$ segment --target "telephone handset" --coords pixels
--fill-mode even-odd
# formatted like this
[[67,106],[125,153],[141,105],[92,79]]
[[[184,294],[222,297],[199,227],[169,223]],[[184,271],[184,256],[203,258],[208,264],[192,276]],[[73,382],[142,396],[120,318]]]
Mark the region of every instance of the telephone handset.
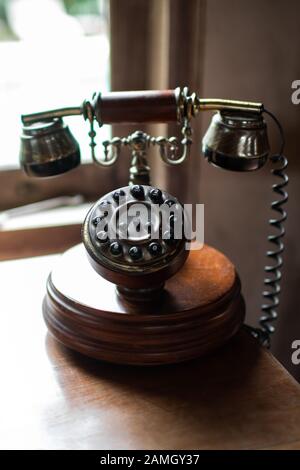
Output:
[[[286,186],[288,179],[284,171],[287,165],[283,152],[284,140],[281,125],[273,114],[265,110],[261,103],[200,98],[186,88],[176,90],[129,92],[113,92],[95,95],[91,101],[86,100],[80,107],[58,109],[24,116],[20,156],[22,166],[30,176],[55,176],[76,167],[80,162],[80,147],[63,121],[63,116],[82,115],[90,124],[89,134],[92,160],[100,166],[112,166],[119,157],[123,146],[130,147],[132,158],[129,173],[129,186],[119,188],[100,198],[89,211],[83,225],[82,238],[86,254],[82,253],[82,245],[73,248],[64,254],[60,262],[49,277],[43,309],[45,319],[51,333],[66,345],[83,353],[100,359],[119,363],[149,365],[183,361],[206,353],[222,344],[235,334],[243,323],[245,310],[239,280],[233,265],[224,255],[208,246],[199,251],[189,251],[184,223],[190,223],[183,207],[175,197],[151,185],[147,151],[150,146],[156,146],[163,161],[170,165],[178,165],[188,158],[192,141],[191,121],[200,111],[211,110],[216,111],[202,142],[203,155],[215,166],[234,171],[250,171],[258,169],[268,161],[269,147],[266,123],[262,114],[268,113],[278,126],[282,140],[280,152],[269,159],[277,165],[272,171],[282,181],[272,187],[282,198],[271,205],[280,214],[279,218],[270,220],[270,224],[279,230],[278,234],[269,236],[269,241],[276,245],[276,249],[266,253],[276,264],[264,268],[269,275],[265,282],[267,289],[263,294],[268,301],[264,306],[259,328],[247,327],[263,344],[270,345],[270,335],[274,330],[272,323],[277,316],[280,274],[282,259],[285,212],[282,207],[287,200]],[[178,121],[183,137],[180,143],[175,137],[153,137],[139,130],[124,138],[115,137],[103,143],[104,157],[97,156],[95,124],[117,123],[165,122]]]

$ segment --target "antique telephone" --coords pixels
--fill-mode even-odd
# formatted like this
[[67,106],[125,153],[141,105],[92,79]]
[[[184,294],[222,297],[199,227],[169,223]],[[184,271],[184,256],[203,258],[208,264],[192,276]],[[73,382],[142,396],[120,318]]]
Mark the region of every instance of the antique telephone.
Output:
[[[92,207],[86,217],[82,231],[83,244],[76,246],[64,253],[48,279],[46,295],[43,306],[44,317],[50,331],[63,344],[84,354],[107,361],[126,364],[149,365],[179,362],[202,355],[220,346],[235,334],[243,324],[245,309],[238,276],[233,265],[222,253],[205,245],[203,249],[188,251],[186,247],[189,237],[183,229],[184,222],[189,223],[182,205],[175,197],[150,184],[150,170],[147,160],[147,148],[157,146],[162,160],[169,165],[178,165],[188,158],[192,141],[191,121],[201,111],[210,110],[216,112],[202,142],[204,156],[215,166],[235,171],[249,171],[258,169],[266,163],[269,153],[267,126],[262,114],[267,113],[277,124],[282,140],[280,152],[269,159],[276,165],[272,172],[281,178],[281,183],[273,185],[273,190],[282,197],[271,206],[280,216],[269,223],[279,232],[269,236],[268,240],[277,247],[266,255],[274,261],[274,265],[264,267],[269,276],[265,279],[266,291],[262,293],[268,302],[262,306],[263,313],[259,328],[246,327],[265,345],[269,344],[279,300],[283,245],[285,212],[282,208],[288,197],[284,189],[288,181],[285,171],[287,161],[283,154],[284,140],[282,128],[275,116],[264,109],[261,103],[213,99],[201,99],[186,88],[174,90],[98,93],[78,107],[60,109],[22,116],[23,126],[20,156],[22,166],[29,175],[45,177],[59,174],[76,167],[80,162],[80,148],[63,120],[63,116],[80,115],[90,123],[90,145],[93,162],[102,166],[112,166],[119,157],[122,146],[130,147],[132,155],[129,185],[115,190],[103,196]],[[180,143],[176,138],[152,137],[139,130],[126,137],[103,142],[104,158],[96,157],[95,125],[119,123],[166,122],[177,121],[181,128],[183,137]],[[139,216],[130,213],[137,204],[140,209]]]

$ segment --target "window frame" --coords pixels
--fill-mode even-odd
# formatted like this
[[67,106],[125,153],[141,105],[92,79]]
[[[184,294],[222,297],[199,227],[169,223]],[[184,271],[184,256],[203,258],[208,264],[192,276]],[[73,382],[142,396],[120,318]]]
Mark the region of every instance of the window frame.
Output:
[[55,177],[47,178],[41,178],[29,177],[20,169],[9,169],[0,171],[0,211],[63,195],[74,195],[79,194],[83,196],[86,201],[91,201],[95,200],[103,194],[111,189],[116,182],[116,169],[110,168],[101,168],[94,164],[90,163],[86,163],[71,171]]

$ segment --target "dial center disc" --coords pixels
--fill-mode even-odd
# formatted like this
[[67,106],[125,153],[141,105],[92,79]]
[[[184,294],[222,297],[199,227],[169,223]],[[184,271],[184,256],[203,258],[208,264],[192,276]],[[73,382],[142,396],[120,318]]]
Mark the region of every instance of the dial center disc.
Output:
[[142,243],[150,239],[155,235],[157,239],[159,236],[160,221],[159,210],[152,204],[146,201],[141,202],[137,201],[130,201],[120,205],[114,212],[112,215],[110,223],[111,225],[120,239],[126,239],[130,243],[136,244],[137,243]]

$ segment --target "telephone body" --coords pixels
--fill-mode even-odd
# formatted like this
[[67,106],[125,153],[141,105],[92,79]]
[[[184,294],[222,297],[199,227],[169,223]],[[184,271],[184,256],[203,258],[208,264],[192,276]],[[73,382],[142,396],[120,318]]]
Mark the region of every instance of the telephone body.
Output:
[[[265,268],[275,276],[266,281],[270,291],[263,293],[270,303],[264,306],[259,328],[248,328],[263,344],[268,344],[276,317],[283,234],[282,225],[287,215],[281,206],[287,201],[285,168],[288,162],[283,155],[283,132],[278,120],[259,103],[213,99],[201,99],[186,88],[173,90],[155,91],[98,93],[78,107],[58,109],[22,116],[23,126],[20,156],[21,165],[29,175],[41,177],[55,176],[75,168],[80,162],[80,147],[63,121],[64,116],[79,115],[89,122],[91,155],[94,162],[104,167],[113,165],[119,157],[123,146],[130,147],[132,157],[129,173],[129,184],[102,196],[90,209],[82,226],[82,243],[64,253],[49,277],[43,307],[44,317],[50,332],[65,345],[86,355],[110,362],[135,365],[155,365],[179,362],[203,355],[219,347],[231,338],[242,327],[245,316],[245,304],[241,292],[240,280],[232,263],[222,253],[206,245],[200,251],[186,249],[191,241],[184,226],[191,223],[180,201],[174,196],[152,185],[146,151],[151,146],[156,146],[163,162],[169,165],[179,165],[189,157],[192,140],[192,120],[202,111],[216,111],[202,142],[203,154],[212,165],[236,172],[257,170],[267,162],[270,150],[264,112],[272,117],[278,126],[282,139],[282,148],[278,154],[269,158],[277,167],[271,171],[282,179],[275,189],[282,197],[274,207],[281,217],[272,223],[279,229],[279,234],[268,239],[279,248],[268,254],[278,264]],[[174,137],[153,137],[139,130],[126,137],[116,137],[103,143],[103,157],[97,155],[95,124],[164,122],[177,121],[183,136],[180,142]]]

